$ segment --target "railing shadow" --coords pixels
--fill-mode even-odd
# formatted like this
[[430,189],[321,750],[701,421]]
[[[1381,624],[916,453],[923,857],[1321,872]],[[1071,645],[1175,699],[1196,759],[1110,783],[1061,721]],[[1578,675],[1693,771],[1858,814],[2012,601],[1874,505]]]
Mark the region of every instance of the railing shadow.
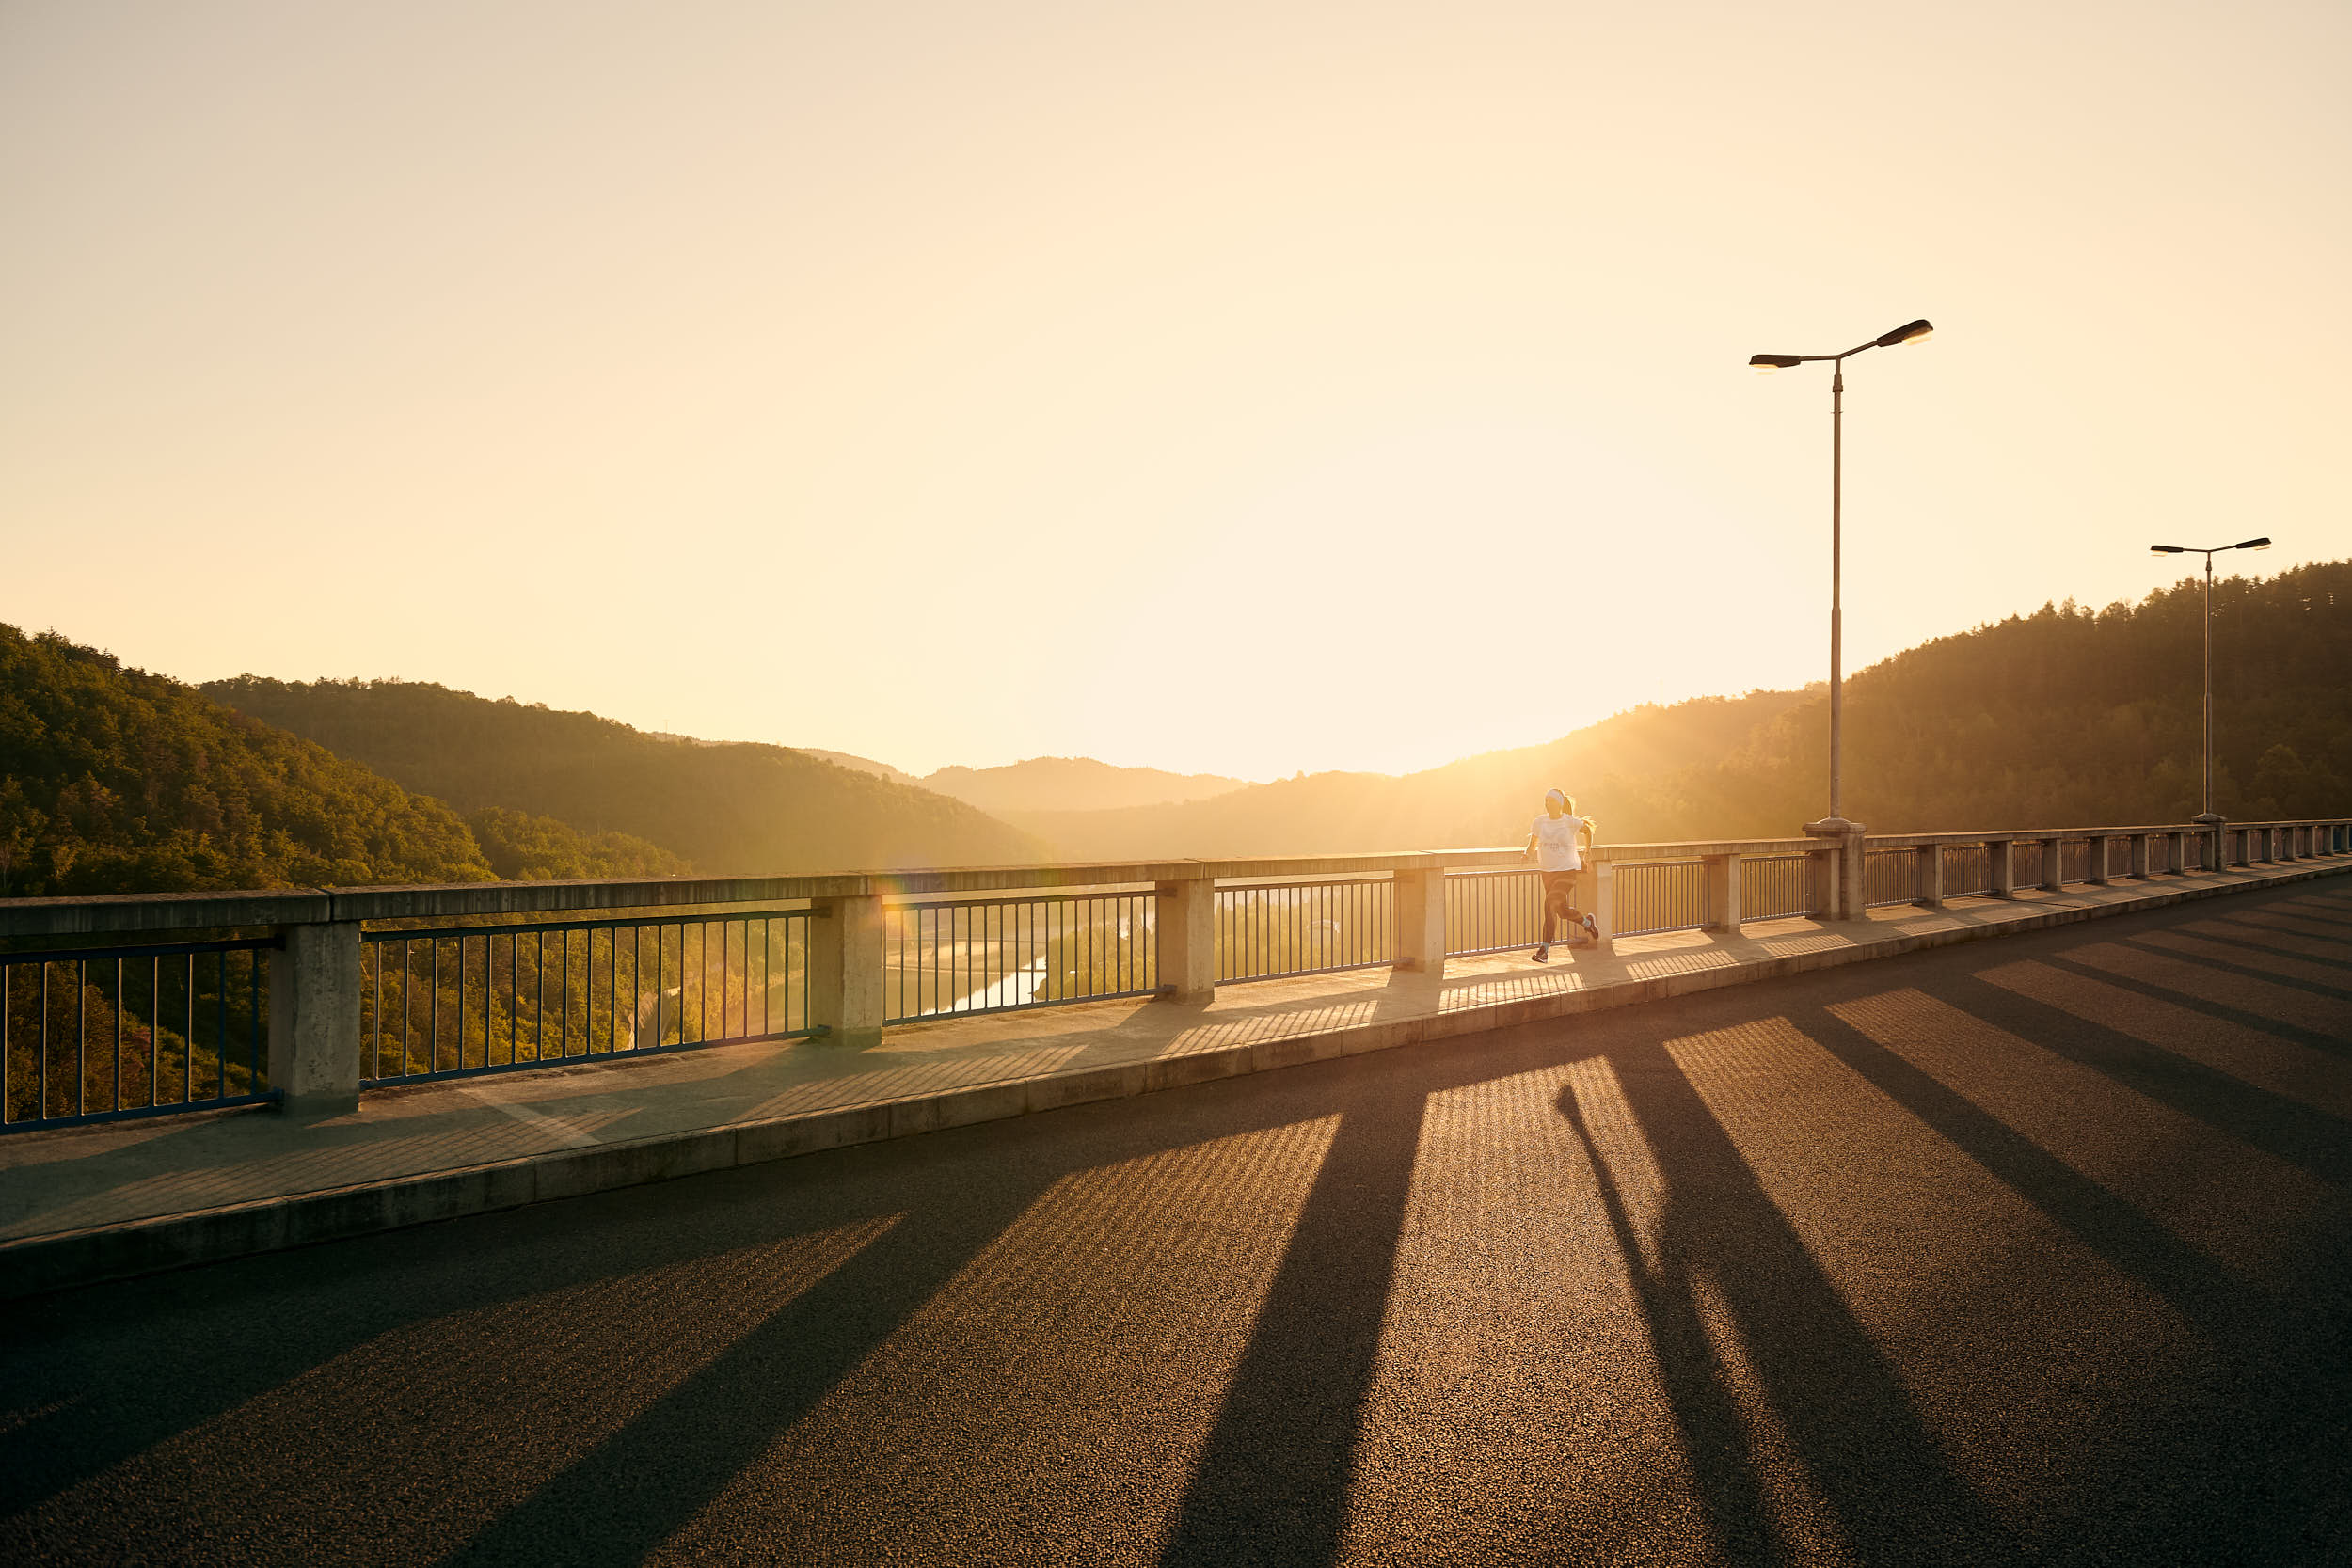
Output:
[[1359,1412],[1371,1387],[1416,1158],[1425,1096],[1406,1094],[1393,1104],[1348,1110],[1322,1165],[1159,1558],[1163,1564],[1311,1564],[1331,1561],[1341,1541],[1357,1447]]
[[1729,1313],[1721,1332],[1738,1337],[1770,1402],[1859,1561],[1899,1557],[1948,1561],[2010,1561],[2020,1549],[1979,1495],[1954,1472],[1888,1357],[1873,1341],[1687,1077],[1661,1052],[1618,1065],[1623,1092],[1658,1162],[1666,1196],[1649,1257],[1632,1226],[1606,1149],[1595,1135],[1572,1087],[1560,1093],[1556,1108],[1574,1130],[1599,1181],[1610,1222],[1631,1278],[1716,1551],[1733,1563],[1772,1563],[1792,1560],[1770,1517],[1746,1421],[1733,1401],[1698,1289],[1703,1279]]

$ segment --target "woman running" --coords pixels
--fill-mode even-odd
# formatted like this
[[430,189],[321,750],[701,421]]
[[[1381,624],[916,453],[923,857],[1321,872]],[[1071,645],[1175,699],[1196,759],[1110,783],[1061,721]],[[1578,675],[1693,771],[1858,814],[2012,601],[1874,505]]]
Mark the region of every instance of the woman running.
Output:
[[1597,945],[1597,926],[1592,915],[1580,911],[1575,905],[1578,878],[1583,864],[1579,841],[1589,847],[1594,832],[1592,821],[1575,815],[1575,800],[1555,787],[1545,796],[1546,816],[1535,818],[1523,856],[1537,856],[1543,887],[1543,913],[1540,939],[1531,957],[1537,962],[1547,962],[1557,921],[1565,918],[1572,934],[1581,927],[1582,941]]

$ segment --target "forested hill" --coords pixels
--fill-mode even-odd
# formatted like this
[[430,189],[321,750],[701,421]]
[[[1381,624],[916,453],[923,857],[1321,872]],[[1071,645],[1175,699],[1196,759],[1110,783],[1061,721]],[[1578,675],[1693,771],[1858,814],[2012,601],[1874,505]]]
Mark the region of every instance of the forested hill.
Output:
[[597,715],[485,699],[433,684],[393,680],[291,683],[246,675],[204,686],[206,694],[377,769],[404,785],[469,811],[501,807],[559,819],[587,832],[624,832],[684,857],[705,875],[775,875],[874,867],[999,863],[1040,859],[1039,846],[1024,834],[961,802],[767,744],[704,745],[653,736]]
[[570,878],[668,876],[690,869],[679,857],[622,833],[581,834],[564,823],[512,811],[480,810],[462,819],[445,804],[163,676],[122,668],[113,656],[48,632],[35,637],[0,626],[0,896]]
[[[2199,811],[2202,586],[2194,580],[2094,612],[2066,604],[1930,641],[1853,675],[1847,686],[1845,804],[1849,816],[1883,832],[2183,821]],[[1257,786],[1195,803],[1116,811],[1008,815],[1072,857],[1216,856],[1505,845],[1521,842],[1546,786],[1567,787],[1613,843],[1787,835],[1826,812],[1827,698],[1819,689],[1637,708],[1543,746],[1486,754],[1413,775],[1325,774]],[[2238,820],[2352,812],[2352,562],[2217,582],[2214,601],[2217,809]]]
[[1645,705],[1542,745],[1486,753],[1406,776],[1339,772],[1302,776],[1179,804],[1099,812],[1009,813],[1008,819],[1045,838],[1072,858],[1277,855],[1503,845],[1520,843],[1548,786],[1565,787],[1599,818],[1608,836],[1621,842],[1681,832],[1681,824],[1696,816],[1660,783],[1734,753],[1761,727],[1805,700],[1804,692],[1757,691],[1740,698],[1700,698],[1668,706]]
[[[2068,603],[1922,644],[1856,674],[1847,693],[1846,815],[1882,832],[2181,821],[2200,810],[2203,587],[2187,578],[2134,605],[2117,603],[2096,612]],[[2296,567],[2271,578],[2217,580],[2212,604],[2217,810],[2239,820],[2352,812],[2352,561]],[[1687,772],[1674,785],[1696,812],[1738,833],[1759,832],[1820,815],[1826,788],[1827,705],[1815,703],[1784,717],[1722,767]]]
[[48,633],[33,636],[0,626],[0,893],[9,896],[488,879],[493,873],[472,835],[454,813],[325,749],[215,704],[185,684],[121,666],[112,656]]
[[1010,813],[1116,809],[1203,800],[1248,787],[1248,780],[1210,774],[1178,774],[1152,768],[1117,766],[1088,758],[1039,757],[1005,766],[977,769],[960,766],[942,768],[917,781],[925,788],[961,800],[983,811],[1009,818]]

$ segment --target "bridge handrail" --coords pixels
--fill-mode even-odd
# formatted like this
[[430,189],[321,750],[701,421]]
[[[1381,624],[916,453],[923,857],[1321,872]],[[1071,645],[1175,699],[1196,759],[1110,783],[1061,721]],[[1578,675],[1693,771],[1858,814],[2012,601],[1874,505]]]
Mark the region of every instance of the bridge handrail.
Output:
[[[818,1037],[851,1045],[877,1043],[885,1028],[948,1016],[1150,995],[1198,1001],[1224,986],[1369,966],[1440,971],[1449,958],[1528,948],[1546,937],[1542,881],[1513,846],[1362,853],[885,869],[815,875],[316,888],[0,900],[0,1131],[280,1098],[296,1110],[348,1107],[365,1085],[722,1044]],[[1758,920],[1861,918],[1875,907],[1974,898],[2352,853],[2352,816],[1886,833],[1598,845],[1573,898],[1601,938],[1740,927]]]

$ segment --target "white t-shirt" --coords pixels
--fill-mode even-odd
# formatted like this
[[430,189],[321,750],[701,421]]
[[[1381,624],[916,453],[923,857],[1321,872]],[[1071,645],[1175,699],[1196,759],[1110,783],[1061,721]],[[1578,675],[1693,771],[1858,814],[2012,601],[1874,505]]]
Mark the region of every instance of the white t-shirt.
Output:
[[1583,863],[1578,848],[1578,837],[1585,823],[1581,816],[1567,814],[1556,818],[1548,815],[1534,818],[1533,828],[1541,870],[1545,872],[1581,871]]

